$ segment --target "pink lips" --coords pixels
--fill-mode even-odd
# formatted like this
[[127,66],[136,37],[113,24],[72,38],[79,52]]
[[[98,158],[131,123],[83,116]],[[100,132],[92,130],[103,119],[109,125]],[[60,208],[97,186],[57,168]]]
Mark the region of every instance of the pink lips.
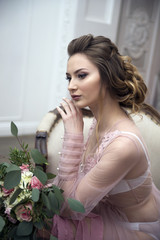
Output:
[[73,95],[71,96],[73,100],[78,101],[80,99],[81,95]]

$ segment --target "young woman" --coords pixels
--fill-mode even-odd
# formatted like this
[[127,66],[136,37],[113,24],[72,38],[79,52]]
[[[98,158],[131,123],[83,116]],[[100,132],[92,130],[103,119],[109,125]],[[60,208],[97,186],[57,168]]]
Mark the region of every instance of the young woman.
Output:
[[[63,119],[65,131],[63,146],[61,157],[59,164],[59,172],[54,183],[64,190],[65,196],[77,199],[85,206],[85,214],[71,212],[66,204],[60,216],[55,216],[53,222],[52,233],[60,240],[143,240],[160,239],[160,193],[156,188],[152,180],[150,169],[150,163],[145,144],[139,131],[124,108],[129,108],[131,112],[138,112],[143,104],[147,89],[145,84],[136,67],[132,65],[129,57],[120,55],[116,46],[107,38],[102,36],[94,37],[91,35],[86,35],[72,40],[68,47],[69,58],[67,66],[67,70],[66,77],[68,81],[68,89],[72,100],[66,98],[62,103],[63,108],[57,108]],[[81,109],[85,107],[89,107],[93,114],[94,118],[87,141],[84,145],[83,138],[83,121]]]

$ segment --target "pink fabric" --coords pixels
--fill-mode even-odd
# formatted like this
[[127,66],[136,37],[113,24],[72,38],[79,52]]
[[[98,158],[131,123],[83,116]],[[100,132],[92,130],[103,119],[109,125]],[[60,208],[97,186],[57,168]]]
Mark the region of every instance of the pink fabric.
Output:
[[[64,204],[61,215],[53,217],[53,225],[52,232],[60,240],[70,239],[83,240],[105,239],[108,240],[139,240],[160,239],[160,193],[153,183],[150,171],[147,152],[144,142],[137,128],[131,120],[120,121],[108,132],[100,139],[98,144],[86,155],[83,153],[86,151],[92,136],[95,132],[96,121],[94,120],[86,143],[83,147],[83,135],[65,134],[61,159],[59,163],[59,173],[54,182],[58,186],[64,190],[66,198],[70,197],[81,201],[85,208],[85,214],[73,212]],[[85,164],[82,172],[80,166],[81,162],[85,157]]]

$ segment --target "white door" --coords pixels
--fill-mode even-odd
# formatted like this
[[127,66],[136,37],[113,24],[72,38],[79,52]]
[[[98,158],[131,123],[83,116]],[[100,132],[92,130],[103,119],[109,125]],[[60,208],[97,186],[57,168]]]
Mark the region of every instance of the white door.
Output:
[[114,42],[116,42],[120,12],[121,8],[121,0],[79,0],[78,3],[77,9],[77,13],[75,25],[75,37],[90,33],[96,36],[97,35],[103,35],[109,38]]

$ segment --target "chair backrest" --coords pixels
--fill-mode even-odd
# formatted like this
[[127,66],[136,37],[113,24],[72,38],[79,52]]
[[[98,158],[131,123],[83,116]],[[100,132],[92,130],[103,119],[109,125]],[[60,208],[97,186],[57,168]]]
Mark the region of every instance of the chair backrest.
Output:
[[[36,140],[35,144],[39,151],[47,157],[49,165],[47,167],[46,171],[53,172],[51,173],[57,174],[58,161],[60,157],[59,153],[61,151],[64,131],[63,122],[59,114],[56,109],[46,114],[40,123],[37,130],[36,136]],[[157,187],[160,189],[160,173],[159,175],[160,169],[160,115],[155,109],[145,104],[139,115],[131,114],[132,118],[139,129],[141,133],[148,148],[148,152],[150,157],[151,163],[151,168],[153,179]],[[93,118],[92,113],[88,109],[83,109],[84,127],[84,138],[86,138]]]

